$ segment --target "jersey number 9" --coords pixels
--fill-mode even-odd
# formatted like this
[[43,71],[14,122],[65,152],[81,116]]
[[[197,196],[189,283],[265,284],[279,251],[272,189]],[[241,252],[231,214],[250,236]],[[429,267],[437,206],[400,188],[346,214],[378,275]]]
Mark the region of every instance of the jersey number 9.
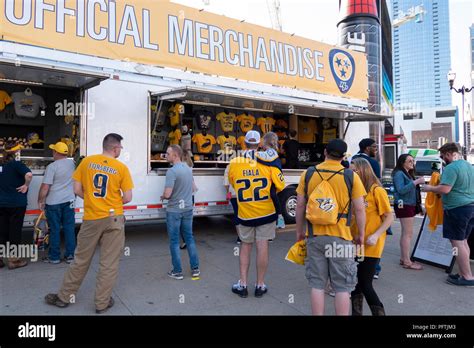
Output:
[[94,185],[95,192],[93,192],[94,197],[98,198],[102,198],[106,197],[107,193],[108,176],[104,174],[95,174],[93,180],[93,187]]

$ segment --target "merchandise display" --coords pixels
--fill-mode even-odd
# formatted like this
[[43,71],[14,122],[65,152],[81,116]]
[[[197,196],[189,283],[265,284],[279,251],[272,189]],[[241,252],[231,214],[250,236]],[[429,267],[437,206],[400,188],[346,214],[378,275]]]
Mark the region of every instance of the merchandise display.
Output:
[[182,136],[181,132],[177,127],[176,129],[168,133],[168,140],[170,145],[179,145],[181,137]]
[[23,92],[17,92],[12,94],[11,97],[14,103],[16,115],[20,117],[31,118],[35,118],[39,115],[40,107],[42,110],[46,109],[46,103],[42,97],[33,93],[29,87]]
[[168,116],[170,119],[170,123],[172,127],[179,125],[180,121],[180,115],[184,114],[185,108],[184,110],[184,105],[183,105],[179,103],[174,103],[168,110]]
[[302,117],[298,119],[298,141],[301,143],[314,143],[316,140],[315,136],[318,132],[316,120],[314,118]]
[[211,153],[213,149],[213,145],[216,144],[216,140],[213,135],[209,134],[208,134],[204,131],[201,133],[196,134],[192,137],[192,141],[196,144],[198,153],[202,153],[206,154]]
[[245,141],[245,136],[240,136],[237,140],[237,144],[238,144],[241,150],[246,150],[247,148]]
[[241,114],[242,115],[237,116],[237,122],[239,122],[241,131],[244,133],[248,132],[248,131],[253,129],[254,125],[256,124],[256,120],[255,117],[249,114],[245,113]]
[[0,90],[0,111],[3,111],[7,105],[11,104],[13,101],[12,99],[6,91]]
[[274,126],[276,122],[275,121],[272,117],[262,117],[257,120],[257,126],[259,126],[262,131],[263,134],[265,134],[272,131]]
[[221,151],[225,154],[231,154],[234,150],[235,147],[237,143],[235,136],[227,135],[229,134],[225,134],[217,137],[217,144],[219,144]]
[[197,125],[200,130],[209,129],[210,124],[212,119],[212,113],[206,110],[202,109],[194,112],[194,114],[196,121]]
[[221,125],[222,130],[225,132],[232,132],[234,128],[234,123],[236,119],[236,115],[233,113],[229,112],[226,110],[223,111],[225,112],[221,112],[216,115],[216,121],[219,121]]
[[337,137],[337,130],[331,122],[331,120],[327,118],[325,118],[322,123],[323,127],[323,136],[322,143],[325,144],[329,143],[329,142]]

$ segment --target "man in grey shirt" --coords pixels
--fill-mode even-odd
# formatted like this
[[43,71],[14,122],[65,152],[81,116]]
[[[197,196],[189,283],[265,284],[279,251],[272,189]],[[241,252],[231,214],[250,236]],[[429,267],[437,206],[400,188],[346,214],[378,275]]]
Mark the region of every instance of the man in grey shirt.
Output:
[[200,275],[198,255],[197,250],[192,231],[193,213],[193,201],[192,197],[193,193],[196,189],[194,184],[191,167],[181,161],[183,154],[182,148],[178,145],[170,145],[167,150],[167,159],[173,166],[168,170],[166,176],[165,188],[160,200],[168,200],[166,219],[173,269],[167,273],[172,278],[180,280],[184,278],[182,270],[179,243],[181,233],[186,244],[190,260],[192,277],[196,279]]
[[50,243],[48,257],[44,261],[49,263],[56,264],[60,264],[60,232],[62,227],[64,233],[66,250],[64,256],[65,262],[70,263],[74,260],[74,253],[76,246],[75,229],[75,212],[74,207],[75,195],[73,189],[72,175],[75,169],[75,165],[73,161],[67,158],[68,151],[68,147],[64,142],[59,142],[48,147],[53,150],[54,162],[47,167],[44,176],[43,182],[39,191],[38,202],[39,209],[45,212],[50,231],[50,235],[49,239]]

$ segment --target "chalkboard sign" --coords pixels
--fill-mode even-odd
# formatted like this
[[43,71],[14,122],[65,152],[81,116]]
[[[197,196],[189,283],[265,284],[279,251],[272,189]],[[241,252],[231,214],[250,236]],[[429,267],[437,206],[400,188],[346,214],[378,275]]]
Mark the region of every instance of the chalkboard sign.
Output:
[[411,259],[417,261],[428,264],[445,269],[447,273],[451,273],[455,260],[453,253],[452,246],[449,239],[443,238],[443,225],[438,225],[436,230],[432,231],[428,228],[429,222],[429,218],[426,214],[425,216],[412,253]]

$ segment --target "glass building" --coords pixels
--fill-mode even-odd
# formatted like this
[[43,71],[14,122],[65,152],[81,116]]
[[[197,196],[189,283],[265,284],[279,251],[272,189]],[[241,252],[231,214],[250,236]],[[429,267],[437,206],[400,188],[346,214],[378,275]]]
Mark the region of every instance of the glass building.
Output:
[[[450,53],[449,10],[448,0],[434,0],[430,1],[416,0],[391,0],[393,18],[396,20],[404,18],[406,20],[393,27],[393,58],[394,98],[397,109],[411,109],[452,105],[451,95],[446,77],[451,65]],[[410,17],[409,8],[415,8],[422,4],[426,14]]]

